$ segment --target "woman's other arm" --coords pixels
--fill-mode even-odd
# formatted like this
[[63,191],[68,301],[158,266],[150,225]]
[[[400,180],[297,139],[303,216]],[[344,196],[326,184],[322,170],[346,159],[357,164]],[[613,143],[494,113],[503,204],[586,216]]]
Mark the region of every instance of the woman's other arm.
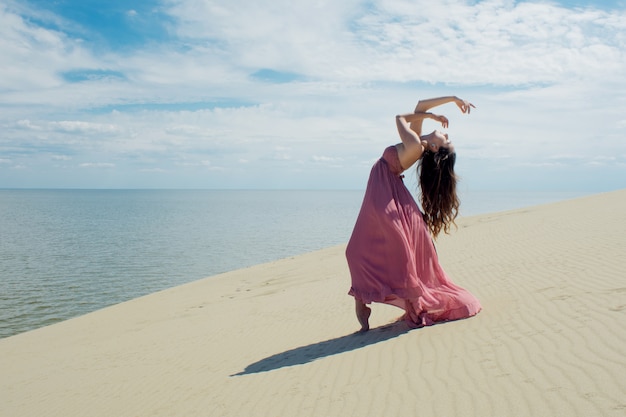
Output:
[[420,126],[423,120],[427,118],[436,120],[442,123],[443,127],[447,127],[448,123],[447,117],[425,112],[421,112],[395,116],[398,131],[401,141],[397,146],[399,160],[403,169],[407,169],[417,161],[421,156],[424,150],[424,146],[420,137],[420,133],[413,130],[411,126],[419,122]]

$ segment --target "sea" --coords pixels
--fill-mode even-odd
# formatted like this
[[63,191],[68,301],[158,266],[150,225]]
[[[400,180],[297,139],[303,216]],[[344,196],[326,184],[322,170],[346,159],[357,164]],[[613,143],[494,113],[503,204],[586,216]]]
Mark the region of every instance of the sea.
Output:
[[[221,273],[347,243],[362,202],[364,190],[17,190],[0,190],[0,339],[65,320],[151,293]],[[461,216],[471,216],[564,200],[589,194],[582,192],[467,192],[461,193]]]

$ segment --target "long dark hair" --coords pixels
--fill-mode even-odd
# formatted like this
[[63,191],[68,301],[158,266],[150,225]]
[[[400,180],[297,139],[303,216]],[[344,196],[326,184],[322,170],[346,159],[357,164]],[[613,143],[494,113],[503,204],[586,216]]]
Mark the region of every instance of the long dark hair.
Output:
[[441,147],[437,152],[425,151],[417,166],[419,179],[421,204],[425,214],[424,218],[433,237],[436,238],[442,230],[448,234],[452,225],[456,226],[455,222],[460,204],[456,191],[456,186],[458,178],[454,172],[454,166],[456,158],[456,153],[450,152],[448,148]]

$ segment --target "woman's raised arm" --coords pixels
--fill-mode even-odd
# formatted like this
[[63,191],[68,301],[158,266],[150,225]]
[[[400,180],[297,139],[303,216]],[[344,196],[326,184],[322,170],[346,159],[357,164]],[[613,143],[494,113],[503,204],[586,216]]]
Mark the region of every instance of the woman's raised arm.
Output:
[[455,96],[447,96],[443,97],[435,98],[430,99],[420,100],[416,106],[415,111],[416,113],[421,112],[426,112],[432,108],[451,102],[455,103],[463,113],[470,113],[470,109],[475,107],[473,104],[465,100],[463,100]]

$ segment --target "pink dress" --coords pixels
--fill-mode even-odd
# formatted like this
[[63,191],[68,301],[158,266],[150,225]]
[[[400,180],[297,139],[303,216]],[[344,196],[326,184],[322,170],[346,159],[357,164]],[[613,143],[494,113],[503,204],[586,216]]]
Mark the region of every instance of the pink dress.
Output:
[[412,327],[420,327],[444,321],[466,318],[477,314],[481,308],[479,301],[468,291],[454,284],[442,269],[429,231],[416,202],[404,184],[401,175],[402,171],[396,147],[392,146],[385,149],[382,157],[374,165],[371,171],[362,206],[346,250],[346,256],[351,275],[352,285],[349,294],[366,303],[379,302],[390,304],[405,310],[405,318]]

